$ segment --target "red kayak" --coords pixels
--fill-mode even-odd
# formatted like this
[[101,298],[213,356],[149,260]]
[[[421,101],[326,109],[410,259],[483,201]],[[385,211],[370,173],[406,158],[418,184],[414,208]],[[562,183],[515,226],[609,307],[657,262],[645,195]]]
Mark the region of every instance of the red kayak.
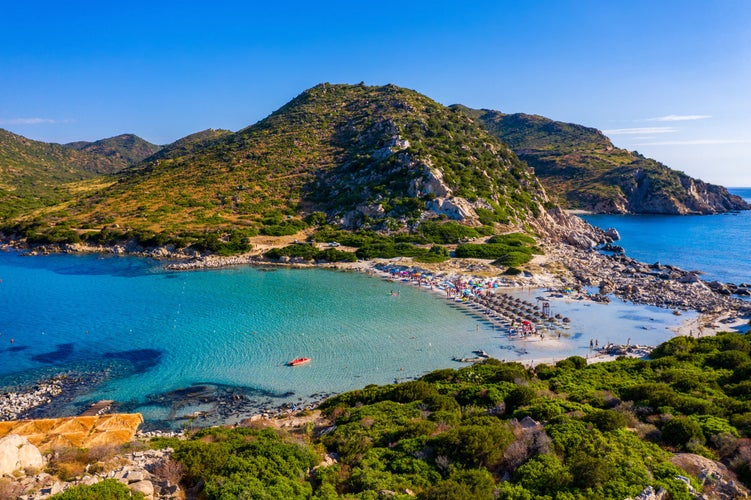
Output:
[[310,362],[312,358],[304,357],[300,357],[302,358],[297,358],[293,360],[288,362],[288,366],[297,366],[305,364]]

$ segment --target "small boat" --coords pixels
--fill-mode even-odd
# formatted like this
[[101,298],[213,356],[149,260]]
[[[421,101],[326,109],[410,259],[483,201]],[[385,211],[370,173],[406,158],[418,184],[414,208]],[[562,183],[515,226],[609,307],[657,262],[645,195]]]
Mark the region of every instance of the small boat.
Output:
[[288,366],[297,366],[309,363],[311,360],[311,358],[305,357],[300,357],[302,358],[297,358],[287,363]]

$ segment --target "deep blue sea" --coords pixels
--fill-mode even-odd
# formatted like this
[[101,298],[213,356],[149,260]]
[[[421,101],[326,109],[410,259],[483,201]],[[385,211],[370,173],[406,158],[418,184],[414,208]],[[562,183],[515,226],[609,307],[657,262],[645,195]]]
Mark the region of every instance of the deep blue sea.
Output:
[[[651,263],[658,261],[664,264],[672,264],[687,270],[698,270],[704,273],[703,279],[737,283],[751,283],[751,210],[733,213],[700,216],[642,215],[587,215],[581,217],[594,225],[603,228],[615,227],[621,235],[621,241],[617,243],[625,249],[627,255],[640,261]],[[729,191],[751,202],[751,188],[730,188]]]
[[[93,402],[105,399],[118,401],[121,410],[142,412],[147,421],[174,425],[175,409],[168,393],[202,383],[241,389],[244,396],[266,406],[320,399],[321,395],[416,377],[434,369],[463,366],[450,358],[471,356],[471,350],[482,349],[500,360],[560,359],[574,354],[587,356],[589,339],[596,338],[603,342],[658,344],[673,336],[669,328],[681,321],[666,310],[624,304],[616,300],[609,305],[560,300],[552,303],[553,312],[561,312],[573,320],[560,341],[531,342],[511,340],[492,327],[448,303],[439,294],[402,283],[392,283],[360,273],[313,269],[260,269],[248,267],[206,271],[174,272],[163,270],[160,263],[137,258],[84,255],[21,256],[14,252],[0,252],[0,390],[15,390],[41,378],[62,372],[99,374],[101,382],[84,386],[72,401],[55,410],[57,415],[74,415]],[[302,355],[313,359],[309,365],[291,368],[284,363]]]

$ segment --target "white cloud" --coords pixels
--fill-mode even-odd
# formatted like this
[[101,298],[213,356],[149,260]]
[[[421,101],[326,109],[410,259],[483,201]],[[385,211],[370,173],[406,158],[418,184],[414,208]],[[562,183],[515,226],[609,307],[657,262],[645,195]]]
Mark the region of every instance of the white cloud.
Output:
[[687,121],[707,119],[712,117],[709,115],[679,115],[672,114],[660,117],[649,118],[644,121],[668,122],[683,121]]
[[606,135],[644,135],[653,134],[672,133],[677,130],[672,127],[638,127],[634,128],[628,128],[604,130],[603,133]]
[[685,140],[665,141],[645,142],[647,143],[636,144],[636,146],[661,146],[684,145],[710,145],[733,144],[751,144],[751,139],[697,139],[695,140]]
[[59,120],[47,118],[40,118],[20,118],[4,119],[0,119],[0,124],[9,125],[27,125],[46,124],[69,123],[71,120]]

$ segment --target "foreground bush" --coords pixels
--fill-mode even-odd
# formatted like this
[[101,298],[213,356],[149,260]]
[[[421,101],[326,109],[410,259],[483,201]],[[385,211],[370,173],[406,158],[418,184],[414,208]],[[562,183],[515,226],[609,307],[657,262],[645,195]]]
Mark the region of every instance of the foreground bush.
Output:
[[131,492],[126,486],[114,479],[106,479],[98,483],[90,486],[75,486],[58,495],[52,497],[53,500],[144,500],[144,494],[136,492]]

